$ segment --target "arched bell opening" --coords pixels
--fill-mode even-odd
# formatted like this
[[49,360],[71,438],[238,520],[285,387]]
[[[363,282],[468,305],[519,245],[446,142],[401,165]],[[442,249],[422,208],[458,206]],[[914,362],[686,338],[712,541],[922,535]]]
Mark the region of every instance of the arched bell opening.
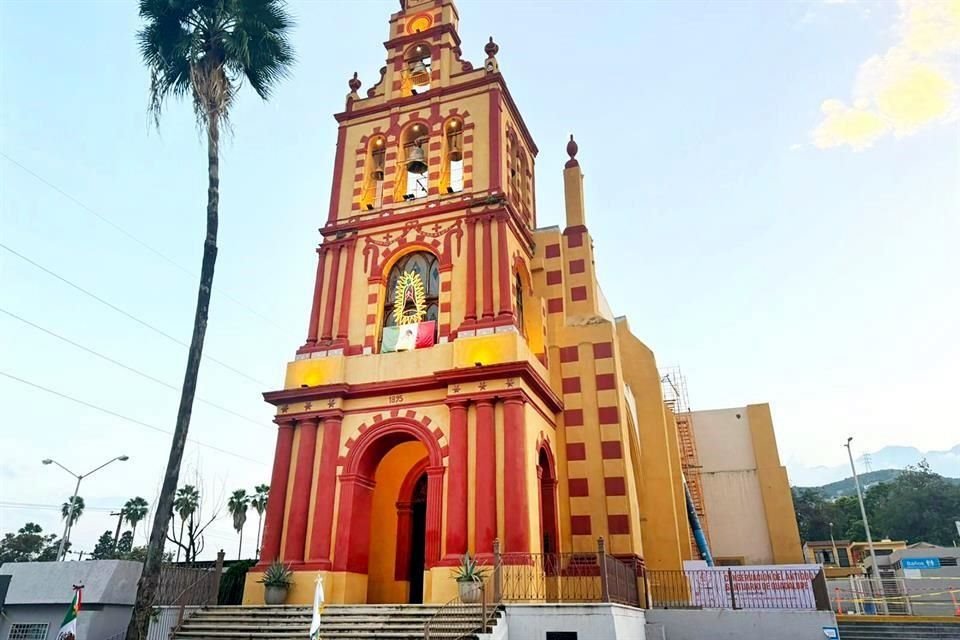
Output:
[[386,143],[384,136],[374,136],[368,143],[365,161],[364,182],[361,193],[361,208],[368,211],[381,208],[383,198],[383,187],[385,176]]
[[402,76],[401,89],[403,96],[417,95],[428,91],[431,85],[432,65],[432,54],[430,46],[425,43],[417,43],[409,48],[404,56],[404,72]]
[[442,168],[440,182],[440,192],[450,194],[463,191],[464,185],[464,155],[463,148],[464,122],[459,118],[455,117],[446,121],[443,126],[443,145]]
[[394,200],[408,201],[426,197],[428,193],[428,168],[429,130],[427,125],[419,121],[406,127],[400,137],[400,174]]
[[538,455],[537,474],[538,474],[541,542],[541,546],[544,557],[544,566],[549,576],[552,567],[557,566],[557,555],[559,551],[559,531],[558,520],[557,491],[558,486],[555,463],[551,451],[545,446],[541,446]]

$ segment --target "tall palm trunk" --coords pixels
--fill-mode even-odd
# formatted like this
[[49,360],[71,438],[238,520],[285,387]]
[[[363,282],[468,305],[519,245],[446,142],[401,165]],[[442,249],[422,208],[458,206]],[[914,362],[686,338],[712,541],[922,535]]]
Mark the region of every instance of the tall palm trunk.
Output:
[[259,561],[260,553],[260,545],[261,533],[262,519],[262,515],[258,513],[258,522],[257,539],[255,553],[255,558]]
[[242,540],[243,532],[242,527],[239,532],[238,558],[238,561],[242,559]]
[[217,248],[219,189],[219,113],[211,108],[207,115],[208,153],[208,188],[207,223],[195,317],[173,439],[151,533],[147,552],[133,613],[126,635],[126,640],[141,640],[147,637],[150,616],[158,588],[165,536],[170,519],[189,427],[207,325]]

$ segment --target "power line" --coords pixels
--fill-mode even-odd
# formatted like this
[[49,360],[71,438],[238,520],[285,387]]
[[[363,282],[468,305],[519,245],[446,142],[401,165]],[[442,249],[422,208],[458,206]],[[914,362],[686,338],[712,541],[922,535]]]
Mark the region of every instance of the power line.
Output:
[[[24,509],[49,510],[62,511],[62,505],[17,502],[5,501],[0,501],[0,509]],[[118,508],[109,508],[85,506],[84,513],[91,512],[112,512]]]
[[[121,234],[152,253],[180,271],[192,277],[198,277],[195,272],[174,260],[159,250],[131,233],[105,216],[96,211],[42,176],[38,174],[7,154],[0,151],[1,156],[48,187],[111,227]],[[287,330],[255,309],[224,291],[218,290],[221,295],[258,318],[286,334]]]
[[[50,270],[4,244],[0,242],[0,247],[8,252],[42,271],[126,317],[160,335],[184,347],[189,348],[189,344],[184,342],[143,320],[133,315],[69,280]],[[236,374],[262,387],[269,387],[267,383],[258,380],[227,364],[208,355],[204,355],[207,359]]]
[[[32,322],[18,315],[0,307],[0,312],[5,314],[23,323],[75,347],[153,382],[179,392],[182,389],[114,359],[43,327]],[[254,424],[262,428],[270,428],[259,421],[207,400],[198,396],[196,400],[223,412]]]
[[[0,375],[34,388],[87,407],[131,423],[168,435],[173,435],[173,432],[105,408],[62,393],[16,376],[0,370]],[[188,437],[188,441],[200,446],[240,459],[262,465],[267,464],[262,461],[253,459],[216,446],[204,443]]]

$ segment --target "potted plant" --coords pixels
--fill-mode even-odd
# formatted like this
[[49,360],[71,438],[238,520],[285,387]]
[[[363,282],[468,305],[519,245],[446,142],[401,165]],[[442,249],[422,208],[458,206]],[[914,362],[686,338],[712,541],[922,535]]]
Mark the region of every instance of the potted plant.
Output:
[[482,591],[481,587],[486,576],[486,570],[479,565],[475,558],[472,558],[468,552],[462,557],[460,565],[454,570],[454,577],[458,584],[459,594],[460,600],[466,604],[472,604],[479,603],[482,598]]
[[292,582],[292,570],[280,562],[275,561],[267,568],[262,577],[258,582],[263,584],[265,588],[264,593],[264,598],[265,604],[272,605],[276,605],[283,604],[286,599],[288,590]]

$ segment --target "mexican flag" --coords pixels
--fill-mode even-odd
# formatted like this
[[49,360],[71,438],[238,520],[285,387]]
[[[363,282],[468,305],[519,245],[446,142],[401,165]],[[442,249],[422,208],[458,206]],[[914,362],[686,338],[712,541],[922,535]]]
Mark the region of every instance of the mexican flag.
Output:
[[76,640],[77,636],[77,616],[81,608],[82,592],[82,587],[74,586],[74,596],[57,636],[57,640]]
[[384,327],[381,348],[381,353],[404,351],[433,346],[435,333],[435,321],[430,321],[406,324],[389,327]]

